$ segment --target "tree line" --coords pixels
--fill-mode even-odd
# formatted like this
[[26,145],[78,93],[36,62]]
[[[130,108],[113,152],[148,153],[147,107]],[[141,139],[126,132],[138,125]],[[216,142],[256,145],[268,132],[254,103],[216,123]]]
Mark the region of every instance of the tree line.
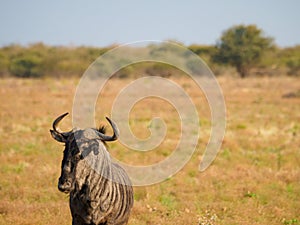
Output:
[[[280,48],[275,45],[273,39],[264,35],[264,32],[255,25],[236,25],[224,31],[216,44],[211,46],[195,45],[186,46],[192,51],[204,60],[216,75],[220,75],[225,73],[236,74],[242,78],[255,75],[265,75],[274,76],[284,74],[295,76],[300,76],[300,45],[287,48]],[[58,77],[81,76],[91,63],[101,55],[116,46],[110,46],[102,48],[90,47],[78,47],[48,46],[42,43],[37,43],[27,46],[11,45],[0,48],[0,76],[30,77],[37,78],[47,76]],[[166,66],[151,63],[141,65],[138,69],[146,74],[153,75],[171,76]],[[122,72],[117,74],[121,77],[131,77],[134,71],[130,68],[125,68]]]

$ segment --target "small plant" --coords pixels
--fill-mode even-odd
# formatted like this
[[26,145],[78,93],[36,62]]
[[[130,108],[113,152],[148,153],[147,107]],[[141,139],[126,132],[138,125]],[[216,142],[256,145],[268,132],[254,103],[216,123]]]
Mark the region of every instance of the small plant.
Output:
[[165,194],[160,196],[159,200],[162,205],[166,206],[169,210],[173,210],[176,209],[177,203],[175,196],[171,193],[169,194]]
[[140,187],[136,189],[135,188],[134,195],[134,200],[137,201],[141,201],[145,199],[146,199],[147,195],[147,190],[144,188]]
[[244,196],[244,197],[253,198],[257,197],[257,194],[253,193],[254,192],[247,191],[246,195],[245,193]]
[[238,129],[246,129],[246,125],[244,124],[239,124],[235,127]]
[[[300,125],[298,124],[294,124],[292,128],[289,129],[289,132],[291,132],[293,136],[296,136],[298,132],[299,134],[300,130]],[[299,94],[300,97],[300,89],[297,93]]]
[[226,148],[222,151],[221,156],[227,160],[229,160],[231,157],[231,150],[228,148]]
[[298,219],[293,218],[295,219],[286,220],[285,217],[282,221],[283,224],[286,225],[300,224]]
[[201,215],[198,219],[198,225],[212,225],[216,224],[218,218],[217,215],[209,210],[205,210],[205,211],[204,215]]
[[194,170],[192,170],[188,172],[189,177],[194,178],[197,174],[198,173]]

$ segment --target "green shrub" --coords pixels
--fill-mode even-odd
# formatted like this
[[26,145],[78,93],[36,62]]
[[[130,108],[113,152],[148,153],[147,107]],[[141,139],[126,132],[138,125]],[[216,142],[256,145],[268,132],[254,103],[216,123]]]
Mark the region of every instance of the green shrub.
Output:
[[286,64],[289,69],[288,74],[291,75],[296,76],[300,76],[300,56],[296,56],[294,57],[293,57],[288,60],[287,60]]
[[34,55],[24,55],[26,56],[21,56],[14,59],[11,63],[9,69],[12,75],[16,76],[17,77],[22,77],[26,78],[31,77],[39,77],[43,76],[43,72],[41,67],[42,65],[42,60],[38,57]]
[[7,72],[8,74],[9,61],[5,54],[4,55],[1,51],[0,54],[0,76],[5,75]]

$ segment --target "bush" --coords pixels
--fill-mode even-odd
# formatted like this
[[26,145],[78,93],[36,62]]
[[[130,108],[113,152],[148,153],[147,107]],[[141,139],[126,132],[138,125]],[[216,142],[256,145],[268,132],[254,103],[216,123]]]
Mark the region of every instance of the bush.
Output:
[[148,74],[150,76],[155,76],[166,77],[166,78],[171,76],[172,74],[171,69],[172,71],[172,67],[170,65],[162,63],[157,63],[153,64],[150,64],[145,70],[146,74]]
[[289,75],[298,76],[300,75],[300,57],[293,57],[288,60],[286,64],[289,69],[288,73]]
[[8,73],[9,61],[7,57],[2,53],[0,51],[0,76],[2,76]]
[[26,78],[31,77],[35,77],[35,78],[43,76],[43,71],[41,67],[42,65],[42,61],[39,57],[32,55],[24,55],[26,56],[21,56],[16,58],[11,62],[10,67],[9,69],[11,74],[17,77],[21,77]]

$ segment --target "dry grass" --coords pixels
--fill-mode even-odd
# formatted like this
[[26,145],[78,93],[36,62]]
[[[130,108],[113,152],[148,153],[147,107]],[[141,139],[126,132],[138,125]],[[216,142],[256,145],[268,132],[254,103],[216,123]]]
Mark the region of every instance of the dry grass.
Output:
[[[223,89],[227,107],[227,131],[221,151],[213,164],[203,174],[198,171],[199,162],[209,134],[209,112],[207,104],[202,94],[193,83],[185,79],[176,79],[195,100],[199,113],[202,126],[198,149],[188,163],[178,174],[164,182],[156,185],[135,188],[135,204],[130,221],[131,225],[156,224],[295,224],[300,224],[300,150],[300,98],[282,98],[282,95],[300,90],[299,79],[286,77],[272,78],[249,78],[244,80],[221,77],[219,81]],[[49,129],[54,118],[64,112],[71,112],[74,93],[78,80],[55,80],[49,79],[41,80],[1,79],[0,85],[0,224],[71,224],[71,218],[68,207],[68,197],[57,190],[57,180],[60,174],[60,165],[63,147],[50,138]],[[132,129],[137,136],[144,138],[149,134],[146,128],[149,119],[156,115],[164,118],[169,128],[166,141],[156,150],[142,155],[126,149],[118,143],[110,143],[110,152],[119,159],[134,164],[147,164],[159,161],[171,153],[178,137],[179,123],[173,108],[157,99],[149,99],[136,105],[130,119],[134,121]],[[103,121],[104,116],[109,114],[112,101],[118,90],[128,84],[129,80],[115,80],[107,85],[97,106],[97,121]],[[71,121],[69,117],[62,125],[62,129],[70,129]]]

